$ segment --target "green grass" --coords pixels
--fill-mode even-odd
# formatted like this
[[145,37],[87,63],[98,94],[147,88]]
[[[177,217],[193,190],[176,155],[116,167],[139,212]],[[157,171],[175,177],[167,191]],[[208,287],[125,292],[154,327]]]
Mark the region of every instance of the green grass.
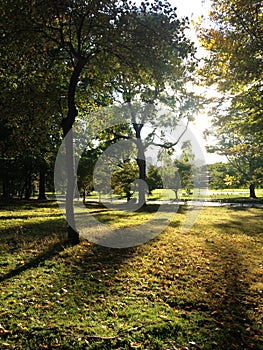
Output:
[[[187,195],[184,190],[179,190],[178,195],[180,200],[188,200],[203,199],[215,201],[217,200],[226,201],[226,202],[231,200],[238,201],[249,202],[253,201],[261,203],[263,202],[263,189],[256,189],[256,194],[258,198],[256,200],[249,198],[249,189],[232,189],[214,190],[212,189],[207,192],[203,193],[197,189],[195,189],[192,195]],[[165,190],[157,189],[153,190],[151,195],[149,195],[148,200],[167,200],[175,197],[174,193],[170,190]]]
[[[220,207],[203,209],[196,223],[188,232],[182,233],[181,226],[187,212],[188,207],[181,207],[169,227],[155,239],[141,246],[127,249],[113,249],[101,247],[84,241],[79,245],[71,248],[63,246],[67,226],[54,201],[44,202],[30,201],[10,203],[0,206],[0,247],[1,251],[0,262],[0,349],[160,349],[253,349],[258,350],[263,349],[263,264],[262,255],[263,251],[262,210],[258,208],[240,209]],[[148,206],[145,210],[134,213],[111,211],[95,203],[89,203],[89,210],[100,221],[119,227],[141,223],[150,218],[156,206]]]
[[[239,189],[226,189],[218,190],[210,189],[209,191],[203,190],[195,189],[191,195],[187,195],[185,190],[179,190],[178,193],[179,199],[184,201],[191,200],[198,200],[203,199],[215,201],[219,200],[224,201],[231,201],[229,200],[248,202],[254,201],[259,203],[263,203],[263,189],[256,189],[256,194],[258,198],[256,200],[249,198],[249,190],[245,188]],[[175,194],[173,190],[169,189],[154,189],[151,194],[147,195],[147,200],[153,201],[156,200],[171,200],[175,199]],[[94,190],[91,194],[86,197],[86,201],[98,201],[99,198],[97,193]],[[113,200],[119,199],[126,200],[125,194],[122,196],[113,194],[112,197]],[[51,193],[48,198],[52,199],[56,197]]]

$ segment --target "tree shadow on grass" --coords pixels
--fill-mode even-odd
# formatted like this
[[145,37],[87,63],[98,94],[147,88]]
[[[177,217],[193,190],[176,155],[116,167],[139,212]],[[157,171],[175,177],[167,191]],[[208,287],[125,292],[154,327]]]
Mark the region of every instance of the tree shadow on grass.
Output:
[[[66,240],[66,223],[61,214],[55,213],[51,213],[53,219],[49,216],[43,220],[44,213],[37,213],[36,221],[40,218],[41,222],[35,222],[28,220],[28,218],[34,219],[34,215],[29,211],[43,206],[54,206],[54,202],[48,202],[42,203],[35,201],[29,202],[11,201],[9,210],[14,211],[14,215],[10,216],[4,214],[2,219],[10,220],[9,225],[4,226],[0,239],[0,250],[5,253],[4,256],[14,256],[12,262],[16,260],[16,256],[20,256],[20,260],[26,260],[27,262],[7,272],[0,277],[1,282],[16,276],[29,269],[36,267],[40,264],[57,256],[64,250],[67,245]],[[91,260],[95,263],[102,264],[106,263],[113,264],[121,264],[122,261],[132,254],[135,249],[112,249],[99,246],[93,245],[91,256]],[[103,205],[96,203],[92,203],[91,208],[100,211],[109,211]],[[20,215],[19,210],[24,210],[29,209],[28,215]],[[9,266],[8,261],[6,264],[2,263],[2,266]],[[84,270],[87,271],[88,267],[83,265]],[[88,264],[91,262],[88,258]],[[13,262],[10,266],[12,269]]]
[[215,336],[216,344],[215,349],[237,349],[241,350],[256,349],[263,349],[263,340],[260,341],[255,329],[253,331],[253,315],[251,318],[251,312],[256,305],[251,305],[249,290],[250,281],[247,277],[249,268],[248,262],[244,259],[239,251],[234,246],[225,244],[217,245],[209,243],[209,247],[211,251],[211,255],[215,258],[217,266],[219,263],[221,269],[217,268],[217,274],[207,288],[208,293],[214,301],[214,309],[212,316],[216,324],[216,328],[213,334]]
[[0,283],[17,276],[26,271],[32,268],[39,266],[39,264],[51,259],[59,255],[59,253],[63,251],[65,247],[62,242],[60,242],[50,246],[49,248],[30,260],[30,261],[26,263],[21,265],[1,276],[0,277]]
[[17,222],[12,218],[15,222],[7,224],[4,228],[1,229],[0,246],[4,244],[6,248],[9,252],[12,251],[16,252],[22,249],[26,249],[28,245],[32,242],[38,241],[40,242],[52,236],[57,237],[61,240],[65,237],[66,231],[66,223],[64,219],[59,215],[58,217],[56,214],[54,219],[50,218],[50,216],[43,220],[42,216],[40,222],[36,222],[28,220],[24,218],[21,219]]
[[19,210],[23,209],[28,210],[40,208],[56,208],[58,205],[56,200],[43,200],[31,199],[27,200],[17,199],[6,199],[0,198],[0,210],[3,211],[8,211]]
[[260,212],[253,212],[253,209],[247,208],[229,208],[228,210],[231,214],[229,219],[226,221],[219,222],[213,224],[216,229],[219,229],[229,235],[238,233],[239,234],[244,234],[248,236],[254,236],[258,239],[263,239],[259,234],[263,233],[262,232],[262,218],[263,210],[255,209]]
[[[4,214],[3,219],[0,240],[0,251],[2,256],[0,258],[0,266],[5,269],[4,273],[0,277],[1,282],[18,275],[27,270],[37,266],[42,262],[57,256],[60,252],[64,250],[66,242],[66,223],[61,214],[55,213],[48,213],[45,215],[41,212],[34,216],[30,208],[29,211],[30,218],[19,214],[19,210],[24,210],[26,203],[22,203],[20,207],[16,207],[17,211],[11,217]],[[35,203],[34,208],[38,207],[40,203]]]
[[[27,220],[20,221],[17,225],[14,218],[14,226],[4,228],[1,233],[0,240],[0,250],[2,253],[2,259],[0,259],[0,265],[6,269],[11,269],[0,277],[0,282],[5,281],[22,273],[32,268],[35,268],[45,263],[45,261],[54,259],[59,257],[60,253],[69,247],[67,241],[67,229],[65,219],[56,216],[54,219],[47,219],[39,223],[27,222]],[[70,261],[75,262],[75,266],[79,264],[85,273],[89,270],[90,265],[98,264],[99,267],[102,264],[121,264],[122,260],[129,256],[135,249],[114,249],[92,244],[88,248],[86,262],[75,260],[74,253]],[[15,263],[20,263],[21,260],[26,262],[21,265],[13,267]],[[86,240],[82,239],[85,245]],[[75,248],[76,252],[79,248]]]

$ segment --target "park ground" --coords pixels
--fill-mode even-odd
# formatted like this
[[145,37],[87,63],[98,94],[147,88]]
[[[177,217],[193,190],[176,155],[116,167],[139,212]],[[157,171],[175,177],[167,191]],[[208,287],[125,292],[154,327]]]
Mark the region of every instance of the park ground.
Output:
[[[55,201],[41,202],[33,200],[27,202],[17,201],[1,204],[0,209],[0,273],[0,349],[77,349],[223,349],[227,350],[236,349],[263,349],[263,208],[206,207],[202,210],[195,224],[186,232],[182,232],[181,227],[189,208],[182,205],[170,225],[158,237],[143,245],[126,249],[112,249],[99,246],[83,240],[80,245],[68,247],[64,244],[66,228],[66,223]],[[97,219],[117,227],[137,225],[148,220],[158,205],[149,205],[142,211],[131,213],[111,211],[96,203],[88,202],[88,209]]]

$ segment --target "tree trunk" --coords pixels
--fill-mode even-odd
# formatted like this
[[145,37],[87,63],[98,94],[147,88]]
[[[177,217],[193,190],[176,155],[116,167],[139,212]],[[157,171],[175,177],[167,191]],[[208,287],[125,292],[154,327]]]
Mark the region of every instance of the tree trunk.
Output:
[[86,190],[84,186],[83,188],[83,202],[85,205],[86,197]]
[[250,192],[250,198],[252,198],[256,199],[257,198],[255,192],[255,185],[254,184],[250,184],[249,188]]
[[74,123],[78,113],[75,103],[75,97],[76,89],[82,70],[85,65],[87,61],[86,59],[79,59],[76,64],[72,73],[68,90],[68,110],[67,117],[62,120],[63,136],[64,134],[65,139],[67,170],[67,182],[66,205],[66,218],[68,225],[68,243],[71,245],[77,245],[80,241],[79,234],[76,230],[74,212],[74,196],[76,184],[76,178],[74,157],[73,138],[72,127]]
[[144,125],[140,124],[133,123],[133,127],[134,127],[136,133],[137,153],[137,158],[136,160],[138,165],[139,171],[139,203],[140,207],[145,206],[146,204],[146,164],[144,147],[142,142],[141,135],[141,130],[143,126]]
[[146,163],[145,159],[139,158],[141,155],[137,158],[137,162],[139,169],[139,180],[141,180],[139,183],[139,203],[140,207],[141,207],[146,205],[146,181],[145,183],[146,177]]

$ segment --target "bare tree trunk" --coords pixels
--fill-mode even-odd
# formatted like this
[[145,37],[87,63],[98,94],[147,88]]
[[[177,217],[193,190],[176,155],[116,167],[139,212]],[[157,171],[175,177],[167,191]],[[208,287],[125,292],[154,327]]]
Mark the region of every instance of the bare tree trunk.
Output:
[[68,110],[67,117],[62,120],[63,136],[64,134],[65,139],[67,166],[67,182],[66,205],[66,218],[68,225],[68,243],[71,245],[77,245],[80,241],[79,234],[76,230],[74,214],[74,196],[76,184],[76,177],[74,157],[73,140],[72,127],[74,123],[78,113],[75,103],[75,95],[77,86],[82,70],[85,65],[87,61],[86,59],[79,59],[76,64],[72,73],[68,90]]
[[255,192],[255,185],[254,184],[250,184],[249,188],[250,192],[250,198],[252,198],[256,199],[257,198]]
[[146,204],[146,167],[146,163],[145,159],[141,159],[142,155],[139,155],[137,159],[137,163],[139,168],[139,179],[141,180],[139,183],[139,202],[140,206],[145,206]]
[[86,197],[86,190],[84,186],[83,188],[83,202],[85,205]]
[[139,203],[140,207],[145,206],[146,204],[146,163],[144,146],[141,137],[141,130],[143,126],[144,125],[140,124],[133,123],[133,127],[134,127],[136,133],[137,153],[137,158],[136,160],[138,165],[139,171],[139,181],[140,179],[139,186]]

